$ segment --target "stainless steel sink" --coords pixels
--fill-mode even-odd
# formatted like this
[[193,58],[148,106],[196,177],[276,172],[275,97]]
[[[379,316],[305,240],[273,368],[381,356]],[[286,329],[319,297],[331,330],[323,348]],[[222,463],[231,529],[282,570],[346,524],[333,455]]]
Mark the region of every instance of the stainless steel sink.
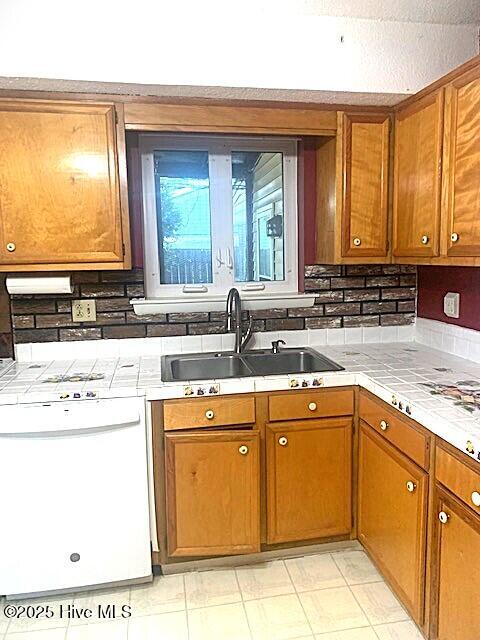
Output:
[[268,350],[254,350],[240,354],[230,353],[216,353],[192,354],[164,356],[162,360],[162,379],[167,382],[230,378],[284,374],[320,372],[342,370],[343,368],[324,356],[309,348],[286,348],[275,354]]

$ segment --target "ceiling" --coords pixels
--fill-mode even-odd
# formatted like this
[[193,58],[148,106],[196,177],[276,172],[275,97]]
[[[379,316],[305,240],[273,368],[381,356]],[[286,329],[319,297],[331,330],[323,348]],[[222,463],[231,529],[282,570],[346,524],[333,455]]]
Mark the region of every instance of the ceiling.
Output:
[[257,6],[257,11],[269,10],[275,6],[275,11],[282,11],[296,14],[358,18],[388,21],[449,24],[480,24],[480,0],[267,0],[261,3],[262,8]]

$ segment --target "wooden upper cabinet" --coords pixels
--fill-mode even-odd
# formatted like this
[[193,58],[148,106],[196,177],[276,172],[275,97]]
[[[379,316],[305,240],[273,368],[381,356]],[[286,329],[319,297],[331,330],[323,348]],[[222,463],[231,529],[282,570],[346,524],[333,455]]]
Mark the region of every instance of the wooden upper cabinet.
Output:
[[424,582],[426,539],[428,477],[426,473],[393,447],[366,424],[362,422],[360,432],[358,496],[358,538],[366,548],[418,624],[422,624],[424,611]]
[[169,433],[165,434],[166,462],[166,499],[168,554],[172,556],[206,556],[250,553],[260,551],[260,502],[259,437],[257,432],[245,431],[227,431],[197,432],[185,434]]
[[278,543],[336,536],[349,536],[352,526],[351,487],[352,477],[352,418],[332,418],[328,419],[267,424],[266,433],[267,461],[267,543]]
[[[129,268],[130,257],[124,138],[122,108],[112,103],[90,103],[1,100],[0,105],[0,266],[2,271],[56,269]],[[117,127],[117,110],[122,121]]]
[[[432,515],[435,522],[433,541],[432,600],[432,620],[430,634],[431,640],[478,640],[479,635],[478,620],[478,607],[480,600],[480,518],[446,492],[438,488],[437,492],[436,509]],[[443,522],[439,519],[441,513]]]
[[443,167],[444,177],[443,204],[445,220],[445,247],[447,256],[480,256],[480,66],[460,77],[446,88],[445,112],[444,162]]
[[441,194],[441,165],[442,151],[444,90],[441,89],[413,103],[396,113],[395,124],[394,170],[393,231],[393,255],[397,257],[431,257],[439,255],[440,206]]
[[388,253],[388,205],[390,116],[386,115],[349,114],[345,112],[342,116],[338,135],[342,136],[342,170],[341,199],[342,219],[341,228],[342,256],[375,257],[386,257]]

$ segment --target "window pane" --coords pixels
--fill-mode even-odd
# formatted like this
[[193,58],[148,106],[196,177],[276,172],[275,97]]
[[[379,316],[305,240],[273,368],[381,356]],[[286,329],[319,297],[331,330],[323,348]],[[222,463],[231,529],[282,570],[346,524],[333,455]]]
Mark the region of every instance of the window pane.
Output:
[[212,267],[210,193],[208,151],[192,151],[174,150],[172,151],[155,151],[154,156],[156,202],[160,274],[161,284],[191,284],[212,282]]
[[283,153],[274,152],[233,151],[232,157],[233,224],[234,228],[235,278],[236,282],[284,280],[284,230],[283,205],[284,201],[283,182]]

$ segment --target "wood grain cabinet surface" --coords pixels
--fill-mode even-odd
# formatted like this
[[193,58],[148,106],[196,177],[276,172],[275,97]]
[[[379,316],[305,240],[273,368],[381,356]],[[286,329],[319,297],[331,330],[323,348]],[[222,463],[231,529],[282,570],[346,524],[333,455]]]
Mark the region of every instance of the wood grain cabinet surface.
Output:
[[393,220],[393,255],[397,257],[428,257],[437,256],[439,252],[440,228],[441,170],[443,127],[444,90],[441,89],[397,112],[395,119]]
[[130,264],[130,248],[126,184],[124,133],[122,123],[116,124],[117,113],[122,113],[122,108],[111,103],[0,100],[0,265],[2,271],[104,268],[109,269],[128,268]]
[[428,477],[425,472],[392,446],[363,421],[360,428],[358,498],[358,537],[418,624],[423,624],[424,606],[426,533],[428,486]]
[[433,553],[432,599],[431,603],[432,619],[430,634],[431,640],[479,640],[479,630],[478,611],[480,599],[480,518],[450,494],[439,487],[433,516],[435,523],[432,545]]
[[267,540],[269,544],[345,535],[349,535],[352,527],[352,418],[330,418],[328,419],[266,424],[267,519]]
[[342,140],[341,192],[339,196],[341,203],[341,236],[343,257],[373,257],[386,258],[388,254],[388,233],[389,229],[388,200],[389,172],[389,145],[390,117],[386,114],[379,115],[344,113],[342,126],[339,130]]
[[208,556],[252,553],[260,550],[260,500],[259,437],[257,432],[247,431],[224,431],[184,433],[166,433],[165,438],[166,472],[166,505],[168,552],[170,556]]
[[445,115],[444,156],[443,170],[444,174],[443,205],[445,220],[445,252],[448,257],[480,256],[480,66],[468,73],[461,76],[446,88]]

